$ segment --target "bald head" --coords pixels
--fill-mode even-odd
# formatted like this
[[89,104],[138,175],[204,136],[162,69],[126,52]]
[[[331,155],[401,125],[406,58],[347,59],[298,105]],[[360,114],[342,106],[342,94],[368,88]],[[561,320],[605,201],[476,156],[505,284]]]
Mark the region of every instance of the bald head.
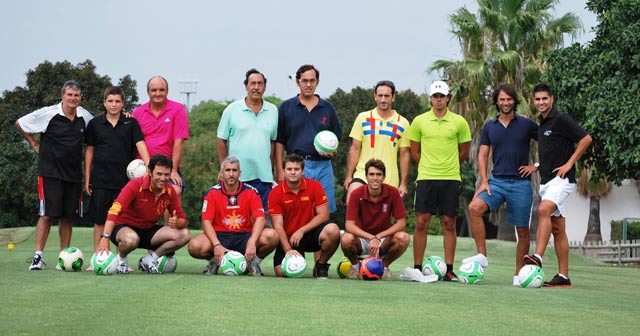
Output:
[[150,99],[150,104],[156,107],[162,107],[166,104],[168,93],[168,84],[165,78],[161,76],[154,76],[148,81],[147,86],[147,92]]

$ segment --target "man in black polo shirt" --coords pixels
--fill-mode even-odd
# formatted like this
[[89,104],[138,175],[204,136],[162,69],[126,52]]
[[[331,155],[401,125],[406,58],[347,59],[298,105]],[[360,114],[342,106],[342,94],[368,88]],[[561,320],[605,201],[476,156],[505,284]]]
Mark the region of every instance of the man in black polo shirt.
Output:
[[[471,228],[477,248],[478,254],[463,260],[463,263],[472,262],[477,262],[484,267],[488,267],[487,253],[484,222],[482,216],[487,210],[496,211],[505,201],[508,208],[507,222],[515,226],[518,237],[516,253],[516,266],[513,282],[514,287],[521,285],[517,276],[520,269],[524,264],[523,258],[529,251],[530,243],[529,226],[533,195],[530,179],[531,174],[537,170],[536,165],[529,165],[530,140],[537,140],[538,125],[531,119],[517,115],[516,111],[519,101],[516,90],[510,84],[502,84],[493,92],[493,101],[499,114],[496,118],[485,123],[482,130],[478,158],[478,166],[480,177],[480,183],[472,201],[468,206],[470,217]],[[492,151],[493,164],[492,177],[487,178],[489,151]]]
[[[134,157],[136,149],[144,162],[148,165],[149,156],[139,124],[135,118],[125,118],[121,112],[124,105],[124,90],[119,87],[109,87],[104,92],[104,104],[106,112],[89,122],[85,135],[86,148],[85,153],[85,190],[91,198],[88,216],[89,220],[95,223],[94,230],[94,252],[97,251],[109,208],[127,182],[126,168],[128,164]],[[86,270],[92,270],[91,266]]]
[[[81,101],[81,87],[76,81],[66,81],[63,86],[61,97],[62,101],[58,104],[42,108],[19,118],[16,122],[16,127],[35,152],[39,154],[38,165],[38,186],[40,203],[39,218],[36,228],[36,249],[34,257],[28,260],[30,270],[41,270],[44,266],[42,255],[50,230],[53,219],[58,218],[60,242],[60,248],[64,249],[70,245],[72,230],[72,223],[81,213],[82,208],[79,202],[82,184],[82,149],[83,135],[87,124],[93,117],[88,111],[79,106]],[[30,134],[41,133],[40,143]]]
[[319,97],[315,92],[319,82],[319,71],[312,65],[307,64],[300,67],[296,73],[296,82],[301,92],[296,96],[283,102],[279,107],[278,128],[275,150],[276,156],[277,179],[280,184],[284,181],[283,163],[285,149],[287,154],[295,153],[305,158],[305,177],[319,181],[322,185],[328,199],[330,214],[336,211],[334,184],[334,174],[330,159],[334,155],[322,156],[316,151],[313,143],[315,135],[319,132],[325,130],[331,131],[340,139],[342,135],[341,128],[336,112],[332,104]]
[[576,188],[575,169],[574,164],[583,154],[591,143],[592,139],[568,114],[559,112],[554,106],[554,97],[551,88],[545,84],[538,84],[534,89],[534,104],[539,112],[541,121],[538,135],[541,185],[540,190],[541,201],[538,211],[539,221],[537,234],[536,251],[535,255],[526,255],[524,259],[525,263],[542,266],[543,256],[552,232],[554,236],[554,245],[558,260],[559,273],[550,281],[543,283],[547,287],[561,287],[568,288],[572,286],[569,277],[568,260],[569,246],[565,228],[565,204],[568,197]]

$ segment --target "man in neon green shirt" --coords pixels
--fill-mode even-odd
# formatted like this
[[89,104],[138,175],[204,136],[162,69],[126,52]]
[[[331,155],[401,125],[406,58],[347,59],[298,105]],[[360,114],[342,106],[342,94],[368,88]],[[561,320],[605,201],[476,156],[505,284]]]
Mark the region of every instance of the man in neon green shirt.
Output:
[[440,215],[444,233],[443,244],[447,272],[444,277],[445,281],[458,280],[453,270],[456,244],[456,216],[459,204],[460,186],[461,179],[460,170],[460,164],[468,158],[471,137],[468,124],[464,118],[448,110],[447,105],[450,98],[448,85],[442,81],[436,81],[430,85],[430,100],[432,109],[416,117],[411,124],[408,136],[410,140],[411,156],[418,164],[418,171],[415,202],[416,218],[413,247],[414,251],[414,267],[421,269],[427,242],[427,234],[432,215]]
[[[393,82],[385,80],[377,83],[374,89],[374,97],[377,107],[369,111],[361,112],[354,122],[350,135],[352,142],[348,155],[346,177],[343,185],[347,192],[347,204],[352,191],[366,183],[365,164],[369,159],[378,159],[384,162],[387,170],[386,183],[398,188],[402,198],[407,192],[407,184],[410,162],[410,144],[407,135],[410,125],[408,120],[392,109],[392,104],[395,100],[395,86]],[[400,157],[400,174],[398,174],[398,152]]]

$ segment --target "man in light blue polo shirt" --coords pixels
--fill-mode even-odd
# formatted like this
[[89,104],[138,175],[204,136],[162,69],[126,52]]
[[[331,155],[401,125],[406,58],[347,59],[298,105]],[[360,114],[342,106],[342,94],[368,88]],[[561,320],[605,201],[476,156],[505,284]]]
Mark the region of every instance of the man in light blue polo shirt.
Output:
[[[517,275],[520,269],[524,264],[523,257],[528,253],[530,245],[529,226],[533,196],[530,175],[537,170],[537,164],[529,165],[529,157],[531,140],[537,140],[538,125],[531,119],[516,114],[519,101],[517,93],[510,84],[502,84],[493,92],[493,100],[499,114],[496,118],[486,122],[482,129],[478,159],[478,168],[481,181],[472,201],[468,206],[472,233],[477,247],[478,254],[469,258],[464,259],[463,263],[475,261],[484,267],[488,267],[484,222],[482,216],[487,210],[496,211],[505,201],[508,208],[507,221],[516,227],[518,238],[516,253],[516,266],[513,282],[514,287],[520,285]],[[493,153],[493,164],[492,177],[488,178],[488,160],[491,149]]]
[[256,188],[260,194],[265,212],[267,211],[268,195],[272,187],[273,177],[272,165],[275,141],[277,134],[278,110],[275,105],[263,99],[267,81],[266,77],[256,69],[251,69],[246,72],[244,84],[248,95],[243,99],[230,103],[223,112],[217,131],[217,150],[220,163],[229,155],[236,156],[240,161],[243,168],[242,175],[242,181]]

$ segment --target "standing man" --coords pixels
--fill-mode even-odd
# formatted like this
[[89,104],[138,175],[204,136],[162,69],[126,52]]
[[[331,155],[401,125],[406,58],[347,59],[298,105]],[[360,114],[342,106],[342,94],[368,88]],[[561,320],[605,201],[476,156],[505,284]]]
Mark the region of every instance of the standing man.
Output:
[[[129,181],[120,193],[109,210],[97,252],[109,251],[109,239],[118,247],[117,259],[118,265],[117,274],[129,274],[128,254],[138,247],[152,251],[141,258],[138,264],[139,269],[154,274],[161,274],[158,268],[159,258],[164,255],[173,255],[175,251],[187,244],[190,238],[186,217],[174,187],[168,183],[172,169],[172,160],[162,155],[155,155],[149,160],[148,175]],[[166,211],[171,214],[163,226],[156,224]]]
[[236,251],[244,254],[248,265],[250,274],[256,276],[264,275],[260,267],[261,261],[276,248],[278,241],[277,233],[273,229],[265,228],[265,217],[260,198],[255,188],[239,181],[241,173],[239,160],[234,156],[227,156],[221,163],[221,182],[209,189],[204,198],[202,212],[202,228],[204,233],[197,236],[189,243],[188,249],[191,256],[197,259],[205,259],[210,261],[204,270],[204,275],[212,275],[216,274],[223,256],[230,251]]
[[[485,123],[482,130],[478,158],[478,167],[480,178],[480,184],[475,193],[472,201],[468,206],[471,228],[476,245],[478,254],[463,260],[463,263],[472,262],[477,262],[484,267],[488,267],[487,253],[483,215],[487,210],[496,211],[502,204],[506,202],[508,209],[507,221],[516,227],[518,238],[516,253],[516,267],[513,279],[513,286],[519,286],[518,272],[524,264],[523,257],[528,253],[530,244],[529,226],[533,195],[530,179],[531,174],[537,170],[537,164],[529,165],[529,156],[531,140],[537,140],[538,125],[531,119],[516,115],[517,107],[520,102],[516,90],[510,84],[502,84],[493,92],[493,101],[499,114],[496,118]],[[492,177],[488,178],[488,161],[490,152],[492,152],[493,164]]]
[[461,179],[460,170],[460,164],[467,159],[471,137],[468,124],[464,118],[450,111],[447,107],[450,98],[448,85],[442,81],[434,81],[430,87],[430,101],[433,109],[418,116],[413,120],[409,132],[409,138],[411,142],[411,156],[418,164],[418,171],[415,202],[416,218],[416,228],[414,234],[414,268],[421,269],[427,242],[427,235],[432,215],[439,213],[444,231],[443,243],[447,272],[443,279],[447,281],[457,280],[457,276],[453,271],[456,243],[456,216],[458,211]]
[[147,82],[147,92],[150,99],[148,102],[135,109],[132,113],[137,120],[141,127],[150,156],[154,156],[160,154],[169,157],[172,161],[172,168],[170,181],[179,197],[184,187],[184,182],[180,172],[180,167],[184,144],[189,137],[189,130],[188,115],[184,105],[168,99],[168,84],[165,78],[158,76],[154,76]]
[[338,117],[332,104],[316,95],[315,91],[319,83],[319,71],[312,65],[307,64],[300,67],[296,73],[296,83],[301,91],[297,96],[283,102],[279,108],[278,129],[276,146],[276,165],[279,183],[284,181],[283,161],[285,150],[288,154],[295,153],[303,157],[305,161],[305,177],[319,181],[323,187],[328,199],[329,212],[332,213],[336,211],[333,168],[330,160],[333,155],[320,156],[313,145],[315,135],[319,132],[325,130],[332,131],[340,140],[342,135]]
[[320,252],[319,256],[315,263],[313,274],[317,279],[327,279],[329,267],[328,261],[336,250],[340,241],[340,231],[338,225],[329,222],[329,213],[326,194],[319,182],[304,177],[304,159],[296,154],[288,154],[284,160],[285,182],[280,184],[273,189],[269,197],[269,210],[274,228],[278,234],[280,243],[276,249],[273,262],[276,275],[283,276],[281,263],[285,256],[294,254],[304,256],[304,252]]
[[[76,81],[67,81],[62,86],[61,97],[62,101],[58,104],[42,108],[19,118],[16,122],[16,127],[28,143],[38,155],[38,185],[40,205],[39,212],[39,217],[36,228],[36,243],[34,256],[27,261],[30,262],[29,270],[40,270],[44,268],[43,253],[54,217],[58,219],[60,246],[61,250],[69,246],[72,234],[72,224],[82,212],[81,196],[82,184],[82,146],[84,132],[87,124],[93,117],[88,111],[79,106],[81,101],[81,87]],[[40,143],[31,135],[34,133],[41,133]]]
[[540,189],[541,201],[538,210],[538,225],[536,247],[536,254],[524,256],[524,263],[542,266],[543,258],[551,233],[554,237],[554,244],[558,261],[559,273],[554,276],[552,280],[544,283],[545,287],[556,287],[571,288],[572,284],[569,278],[569,245],[565,225],[565,206],[567,197],[576,190],[575,164],[592,142],[592,138],[566,113],[559,112],[554,105],[554,96],[551,88],[545,84],[538,84],[534,89],[534,103],[540,115],[540,125],[538,133],[541,184]]
[[[383,279],[391,279],[391,274],[388,266],[405,252],[410,242],[410,236],[404,231],[406,224],[406,211],[398,190],[394,187],[384,183],[386,172],[385,164],[380,160],[370,159],[365,165],[367,183],[354,190],[347,207],[346,222],[345,226],[346,231],[342,237],[342,250],[352,264],[348,277],[356,280],[359,276],[359,258],[367,254],[371,256],[383,258],[384,270]],[[391,216],[396,221],[392,226],[391,222]]]
[[228,105],[223,112],[217,131],[217,150],[220,163],[229,155],[237,156],[243,166],[242,181],[252,186],[258,190],[264,209],[268,208],[268,196],[272,187],[273,177],[273,170],[272,165],[274,154],[275,141],[277,134],[278,111],[276,106],[263,98],[267,82],[266,77],[256,69],[250,69],[246,74],[244,83],[247,95],[244,99],[236,101]]
[[[410,162],[410,142],[407,136],[410,125],[409,121],[392,109],[392,104],[395,100],[395,84],[390,81],[379,81],[374,88],[374,98],[378,107],[369,111],[361,112],[354,122],[350,135],[352,142],[347,159],[347,170],[343,186],[347,191],[346,201],[348,205],[350,194],[356,189],[366,183],[366,177],[364,166],[367,161],[374,158],[382,160],[389,171],[385,183],[397,187],[402,198],[407,194],[407,184]],[[398,174],[398,152],[400,157],[400,174]]]
[[126,172],[127,165],[134,158],[136,149],[148,167],[149,161],[149,156],[140,127],[135,118],[127,118],[121,113],[124,105],[124,90],[120,87],[109,87],[104,92],[104,106],[107,112],[89,121],[85,135],[85,159],[84,164],[85,178],[84,187],[87,194],[91,197],[88,216],[89,220],[94,223],[94,253],[97,249],[100,239],[103,232],[108,210],[122,189],[129,181]]

